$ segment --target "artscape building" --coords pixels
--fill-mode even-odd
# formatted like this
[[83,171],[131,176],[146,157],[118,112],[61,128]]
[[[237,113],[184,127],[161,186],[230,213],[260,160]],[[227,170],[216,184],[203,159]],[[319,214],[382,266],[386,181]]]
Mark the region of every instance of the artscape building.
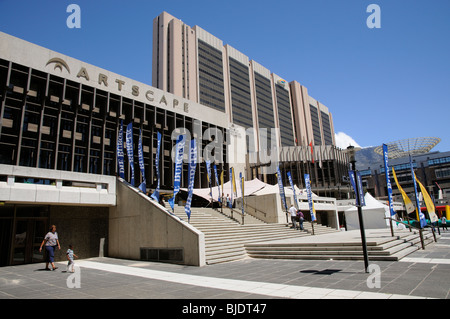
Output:
[[[0,32],[0,150],[0,189],[2,205],[0,209],[1,249],[1,265],[32,262],[43,259],[38,249],[49,223],[59,225],[59,230],[77,242],[85,242],[80,248],[85,256],[98,255],[100,239],[108,237],[109,209],[116,206],[117,140],[122,123],[124,128],[132,122],[134,150],[138,150],[138,140],[142,131],[142,148],[147,188],[156,187],[155,155],[157,144],[157,131],[162,135],[159,166],[161,189],[173,189],[173,170],[172,151],[177,137],[174,132],[182,130],[197,140],[201,168],[196,171],[195,187],[205,187],[207,179],[203,151],[209,147],[214,149],[214,157],[219,170],[224,170],[226,179],[229,166],[227,159],[227,133],[230,122],[219,111],[50,50]],[[135,184],[139,185],[143,180],[139,165],[138,153],[134,151]],[[183,166],[182,187],[187,186],[187,162]],[[131,169],[129,164],[125,166],[125,179],[130,181]],[[21,234],[28,234],[23,242],[16,238]],[[222,138],[220,142],[214,136]]]
[[[124,180],[129,181],[133,173],[136,187],[144,181],[152,192],[159,183],[161,190],[172,191],[174,184],[174,148],[179,133],[197,141],[198,155],[198,168],[195,173],[194,188],[205,188],[209,185],[205,160],[210,159],[228,182],[230,167],[248,181],[256,177],[275,185],[275,167],[280,166],[284,185],[288,184],[286,173],[290,170],[296,186],[304,188],[304,173],[310,174],[313,191],[331,194],[348,191],[349,187],[342,177],[347,174],[348,157],[335,146],[331,114],[325,106],[307,95],[307,90],[297,82],[288,83],[229,46],[223,47],[218,40],[199,28],[194,32],[182,24],[181,34],[185,41],[195,42],[188,56],[180,55],[163,69],[154,67],[154,87],[131,79],[4,33],[0,33],[0,249],[0,266],[42,261],[43,255],[37,251],[49,225],[56,224],[65,243],[76,243],[78,254],[85,257],[97,256],[107,250],[109,256],[139,259],[145,247],[169,256],[182,256],[182,263],[197,265],[205,264],[203,234],[193,227],[171,215],[158,205],[149,207],[145,194],[117,180],[118,174],[117,144],[120,132],[130,125],[134,153],[128,160],[132,159],[134,164],[124,166]],[[188,187],[189,160],[185,152],[181,175],[180,188]],[[155,163],[159,132],[161,136],[158,171]],[[157,43],[167,43],[158,32],[154,30]],[[154,48],[154,54],[165,54],[160,44]],[[173,70],[188,77],[180,83]],[[163,236],[176,228],[176,238]],[[223,82],[216,81],[221,69]],[[169,25],[178,25],[177,20],[170,20]],[[142,210],[154,213],[144,216]],[[212,57],[222,61],[219,66]],[[174,46],[180,43],[170,38]]]

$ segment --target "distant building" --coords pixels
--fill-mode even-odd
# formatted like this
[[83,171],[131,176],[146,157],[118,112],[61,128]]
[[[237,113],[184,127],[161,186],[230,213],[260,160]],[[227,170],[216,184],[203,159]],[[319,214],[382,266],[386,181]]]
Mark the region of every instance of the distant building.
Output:
[[[416,177],[426,188],[428,193],[434,200],[437,207],[441,206],[439,210],[443,210],[443,205],[448,205],[450,201],[450,152],[430,152],[425,154],[412,156],[412,163]],[[394,168],[400,185],[414,203],[415,197],[414,188],[410,166],[409,157],[404,157],[395,159],[389,159],[390,175],[391,184],[393,189],[394,201],[403,202],[402,198],[392,175],[392,167]],[[370,164],[366,169],[361,168],[360,171],[362,177],[365,190],[369,192],[374,196],[378,198],[387,200],[387,192],[384,162],[381,161]]]
[[[304,173],[310,173],[313,190],[317,193],[325,195],[335,195],[340,198],[347,185],[343,178],[347,174],[348,156],[335,146],[335,138],[332,114],[326,106],[309,95],[307,88],[296,81],[288,83],[281,77],[237,50],[198,26],[191,27],[164,11],[153,20],[153,51],[152,84],[159,89],[173,93],[216,110],[232,123],[244,127],[247,131],[247,157],[246,175],[248,179],[256,177],[266,182],[276,183],[273,164],[280,161],[283,172],[283,182],[287,184],[286,170],[291,169],[295,184],[304,185]],[[276,147],[279,152],[272,152]]]
[[[295,81],[288,83],[282,78],[229,45],[224,45],[222,41],[198,26],[191,27],[164,11],[153,20],[153,51],[152,84],[156,87],[218,110],[232,122],[246,128],[255,128],[256,132],[253,142],[256,150],[269,148],[273,143],[279,147],[316,145],[335,145],[332,116],[327,107],[315,99],[309,96],[306,88]],[[278,129],[274,140],[270,133],[272,127]]]

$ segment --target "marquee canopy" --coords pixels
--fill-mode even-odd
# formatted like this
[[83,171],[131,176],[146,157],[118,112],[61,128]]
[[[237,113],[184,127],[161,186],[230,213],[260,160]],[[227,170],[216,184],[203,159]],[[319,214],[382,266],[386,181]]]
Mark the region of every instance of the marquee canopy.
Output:
[[[256,178],[249,181],[244,181],[244,196],[255,196],[279,193],[279,188],[277,184],[273,185],[268,184],[263,182]],[[201,197],[209,201],[211,198],[210,192],[210,188],[202,188],[200,189],[194,189],[193,191],[194,195]],[[230,180],[229,182],[224,183],[223,188],[225,198],[227,194],[231,195],[232,188]],[[242,193],[240,183],[236,182],[236,194],[233,194],[233,199],[240,198]],[[219,191],[217,185],[212,187],[212,196],[214,200],[217,200],[219,196]],[[294,185],[297,196],[306,195],[306,189],[300,189],[295,185]],[[284,187],[286,195],[289,196],[293,195],[292,187]],[[187,191],[187,188],[181,188],[182,191]],[[317,198],[317,195],[313,193],[312,196]]]

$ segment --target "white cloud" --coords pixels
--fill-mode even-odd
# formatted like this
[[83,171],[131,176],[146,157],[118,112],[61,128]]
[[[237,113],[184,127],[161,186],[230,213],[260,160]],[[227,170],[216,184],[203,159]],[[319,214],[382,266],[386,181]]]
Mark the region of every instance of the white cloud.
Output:
[[343,132],[337,132],[339,133],[335,133],[335,136],[336,146],[342,149],[346,149],[347,147],[351,145],[355,147],[361,147],[354,139],[345,133]]

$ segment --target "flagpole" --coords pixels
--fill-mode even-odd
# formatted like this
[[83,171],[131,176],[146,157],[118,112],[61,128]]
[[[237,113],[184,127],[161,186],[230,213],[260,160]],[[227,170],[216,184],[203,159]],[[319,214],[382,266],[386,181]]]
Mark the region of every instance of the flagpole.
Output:
[[[359,190],[359,186],[357,181],[355,181],[356,195],[356,199],[355,199],[357,206],[358,216],[360,228],[360,232],[361,236],[363,252],[365,268],[365,272],[368,273],[368,267],[369,263],[368,256],[367,245],[366,241],[364,224],[362,212],[361,202],[358,203]],[[349,154],[350,162],[352,166],[352,170],[356,172],[356,163],[355,154],[356,152],[353,146],[348,146],[347,149]]]

